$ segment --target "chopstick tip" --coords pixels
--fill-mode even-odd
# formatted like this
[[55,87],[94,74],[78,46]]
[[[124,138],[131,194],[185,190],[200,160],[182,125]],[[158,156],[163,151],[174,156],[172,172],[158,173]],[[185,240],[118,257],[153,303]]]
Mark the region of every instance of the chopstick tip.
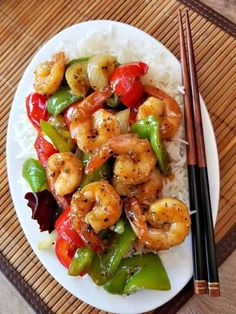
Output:
[[182,13],[180,8],[178,11],[178,17],[179,23],[182,23]]
[[187,23],[189,20],[189,10],[187,8],[185,11],[185,16]]

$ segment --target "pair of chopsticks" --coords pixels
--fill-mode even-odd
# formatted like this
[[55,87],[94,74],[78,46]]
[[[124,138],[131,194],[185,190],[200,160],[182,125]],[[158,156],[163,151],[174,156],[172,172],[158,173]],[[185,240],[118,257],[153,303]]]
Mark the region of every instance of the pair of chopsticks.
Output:
[[220,296],[220,290],[217,264],[216,260],[215,245],[209,187],[205,150],[204,138],[203,134],[201,112],[195,62],[188,12],[189,11],[185,11],[186,25],[187,54],[186,51],[181,11],[179,10],[178,15],[179,21],[180,48],[181,56],[182,78],[185,89],[184,102],[186,132],[186,139],[189,144],[187,148],[187,156],[190,198],[190,209],[196,213],[192,215],[192,236],[193,252],[194,274],[194,292],[197,294],[203,294],[207,293],[211,296]]

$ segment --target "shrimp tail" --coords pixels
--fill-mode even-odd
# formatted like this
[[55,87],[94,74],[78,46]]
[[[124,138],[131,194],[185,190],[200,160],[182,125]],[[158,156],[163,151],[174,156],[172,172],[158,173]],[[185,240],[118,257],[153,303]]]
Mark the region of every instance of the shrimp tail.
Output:
[[145,92],[161,100],[164,100],[167,96],[167,94],[163,92],[163,91],[156,87],[149,85],[144,85],[144,88]]
[[70,206],[71,199],[72,195],[70,194],[63,196],[56,195],[52,190],[51,192],[52,194],[61,208],[65,210],[68,206]]
[[[129,221],[135,233],[138,234],[137,229],[141,230],[141,224],[143,224],[142,210],[140,205],[138,201],[135,197],[131,198],[127,198],[125,202],[125,211],[127,218]],[[139,219],[136,218],[138,217]]]
[[86,246],[96,252],[100,253],[104,251],[104,246],[101,239],[96,235],[91,226],[87,224],[83,221],[79,219],[76,215],[73,215],[72,218],[73,225],[75,226],[75,231],[76,229],[80,237]]
[[95,150],[91,158],[87,164],[85,170],[85,174],[88,174],[92,172],[100,166],[105,163],[105,161],[109,159],[113,154],[112,150],[108,148],[108,147],[105,143],[105,145],[96,149]]

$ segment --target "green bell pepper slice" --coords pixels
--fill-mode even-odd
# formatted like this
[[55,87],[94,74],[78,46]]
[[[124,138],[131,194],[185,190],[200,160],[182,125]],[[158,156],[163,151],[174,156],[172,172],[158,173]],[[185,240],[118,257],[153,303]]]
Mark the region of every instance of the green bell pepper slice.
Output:
[[135,256],[124,259],[121,264],[119,268],[113,277],[104,285],[104,289],[110,293],[119,294],[128,294],[136,292],[136,291],[145,289],[150,290],[169,290],[171,287],[169,279],[164,267],[159,257],[152,253],[140,256]]
[[120,295],[124,294],[124,290],[126,283],[128,275],[128,272],[126,268],[119,268],[112,278],[103,285],[103,288],[108,292],[112,294],[120,294]]
[[59,151],[60,152],[66,152],[71,151],[72,145],[71,141],[69,141],[67,142],[52,125],[52,124],[46,121],[42,120],[40,120],[40,126],[44,133],[48,136]]
[[[137,256],[129,258],[124,261],[124,267],[130,267],[138,270],[127,281],[124,289],[124,293],[132,293],[136,291],[144,289],[151,290],[170,290],[171,286],[168,276],[159,256],[152,253],[141,256]],[[138,269],[140,266],[140,270]]]
[[[109,179],[109,178],[111,174],[111,167],[110,162],[108,159],[107,161],[92,172],[88,174],[84,174],[83,178],[80,185],[79,189],[81,189],[88,184],[96,181],[105,180]],[[83,164],[86,166],[91,156],[90,154],[84,154],[83,160]]]
[[22,170],[22,175],[26,180],[29,184],[33,192],[37,192],[42,190],[46,188],[46,172],[39,162],[39,161],[33,158],[29,158],[24,162]]
[[95,284],[100,286],[105,284],[106,283],[108,279],[107,274],[104,267],[102,258],[103,258],[101,254],[99,254],[95,253],[93,259],[92,263],[88,271],[88,273],[91,278]]
[[72,94],[69,87],[68,86],[64,86],[66,87],[63,87],[56,92],[48,99],[47,104],[47,109],[49,113],[53,115],[57,115],[63,111],[70,106],[74,102],[83,98],[83,96],[79,97]]
[[119,237],[117,241],[110,247],[108,251],[104,257],[106,273],[107,273],[109,277],[113,276],[116,271],[121,263],[122,259],[127,253],[129,249],[135,240],[136,236],[129,222],[126,222],[124,231]]
[[58,132],[64,139],[68,139],[71,138],[70,133],[66,125],[65,120],[62,114],[58,114],[57,116],[51,116],[49,120],[48,121]]
[[70,266],[68,270],[68,275],[73,276],[78,276],[83,272],[88,270],[92,263],[94,255],[94,251],[86,247],[81,247],[77,249],[71,262]]
[[75,150],[76,146],[76,145],[72,140],[70,133],[70,132],[67,127],[64,120],[63,116],[60,113],[59,115],[50,117],[49,121],[48,121],[59,134],[69,145],[70,146],[70,150]]
[[68,140],[68,141],[71,140],[70,133],[70,131],[65,128],[63,129],[64,128],[59,128],[55,126],[53,126],[56,131],[60,134],[62,138]]
[[169,163],[169,158],[164,144],[160,136],[160,122],[155,116],[151,115],[141,120],[140,120],[133,124],[131,128],[131,132],[138,134],[140,138],[145,138],[149,140],[150,140],[152,148],[155,153],[156,157],[157,157],[158,165],[162,173],[165,175],[169,174],[170,170]]
[[117,236],[108,250],[107,253],[101,254],[95,254],[93,261],[88,273],[94,282],[98,285],[103,285],[114,275],[120,264],[123,258],[135,240],[136,236],[133,231],[128,221],[125,224],[125,229],[122,234]]

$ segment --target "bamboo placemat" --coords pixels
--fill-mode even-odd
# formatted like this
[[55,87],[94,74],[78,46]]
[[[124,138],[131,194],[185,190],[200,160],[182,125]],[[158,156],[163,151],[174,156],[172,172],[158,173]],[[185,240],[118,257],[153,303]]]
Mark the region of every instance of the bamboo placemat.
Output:
[[[205,6],[200,5],[194,0],[181,2],[176,0],[146,1],[142,0],[132,1],[91,0],[87,1],[59,0],[47,1],[27,0],[21,1],[8,0],[0,2],[0,72],[0,93],[1,97],[0,130],[1,137],[0,178],[0,194],[1,200],[0,223],[0,264],[1,268],[11,281],[21,292],[38,314],[51,312],[62,313],[106,314],[105,313],[85,304],[70,294],[53,279],[39,261],[33,252],[26,239],[17,219],[8,187],[5,154],[5,141],[9,112],[14,94],[19,81],[32,56],[42,44],[62,29],[76,23],[93,19],[109,19],[121,21],[135,26],[147,32],[156,38],[179,57],[177,10],[186,8],[184,2],[188,3],[194,43],[200,89],[206,104],[212,120],[217,140],[221,170],[221,182],[220,205],[216,228],[216,240],[221,242],[219,246],[221,258],[231,252],[222,243],[231,243],[234,236],[223,238],[235,223],[233,207],[236,202],[236,144],[235,125],[236,111],[235,94],[236,65],[235,61],[236,42],[232,35],[235,34],[236,26]],[[179,296],[186,301],[186,294]],[[176,300],[180,307],[182,302]]]

